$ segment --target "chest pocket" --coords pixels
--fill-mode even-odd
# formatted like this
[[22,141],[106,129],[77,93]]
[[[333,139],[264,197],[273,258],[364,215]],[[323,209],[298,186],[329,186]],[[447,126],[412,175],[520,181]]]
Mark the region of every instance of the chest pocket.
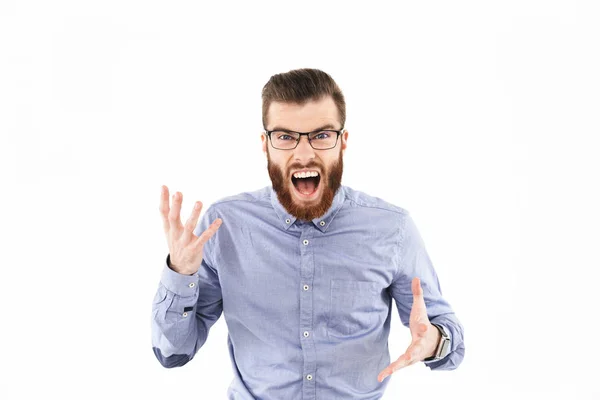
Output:
[[359,335],[372,329],[377,319],[376,304],[378,292],[377,283],[372,281],[342,280],[331,280],[331,289],[330,306],[327,326],[328,336],[336,338],[347,338],[348,336]]

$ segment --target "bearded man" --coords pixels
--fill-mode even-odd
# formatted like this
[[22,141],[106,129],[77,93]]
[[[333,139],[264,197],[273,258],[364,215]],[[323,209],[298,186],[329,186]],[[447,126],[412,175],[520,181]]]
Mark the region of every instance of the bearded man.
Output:
[[[184,225],[180,217],[182,194],[177,192],[170,198],[167,186],[162,187],[160,210],[169,250],[152,308],[152,346],[157,359],[166,368],[186,365],[204,344],[213,325],[223,313],[228,329],[228,347],[234,378],[226,393],[229,400],[334,399],[380,399],[389,381],[384,379],[398,369],[421,362],[433,370],[451,370],[457,368],[464,358],[463,327],[442,294],[439,281],[414,221],[407,210],[342,184],[343,155],[348,141],[344,95],[330,75],[317,69],[298,69],[272,76],[263,89],[261,141],[272,186],[219,199],[208,208],[198,223],[202,205],[198,200]],[[403,325],[410,329],[412,340],[404,353],[391,363],[388,346],[393,299]]]

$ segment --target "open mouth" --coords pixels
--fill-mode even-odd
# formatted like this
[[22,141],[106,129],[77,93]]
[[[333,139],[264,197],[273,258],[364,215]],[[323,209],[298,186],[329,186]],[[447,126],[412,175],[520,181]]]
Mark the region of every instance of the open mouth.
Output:
[[317,191],[320,181],[320,173],[316,171],[303,171],[301,172],[297,172],[292,175],[292,182],[297,192],[304,197],[308,197],[314,195]]

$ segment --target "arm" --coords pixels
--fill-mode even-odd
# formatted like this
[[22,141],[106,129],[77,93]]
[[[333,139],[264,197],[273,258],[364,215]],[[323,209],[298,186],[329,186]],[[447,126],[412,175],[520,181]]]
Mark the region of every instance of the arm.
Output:
[[[182,366],[190,361],[207,340],[208,333],[213,324],[218,320],[222,312],[222,300],[221,289],[217,272],[212,266],[213,245],[215,236],[205,244],[202,264],[197,272],[191,275],[185,275],[177,272],[170,268],[170,254],[164,263],[161,279],[152,306],[152,347],[155,355],[161,364],[167,368]],[[208,210],[194,232],[195,236],[201,234],[208,225]]]
[[412,279],[416,276],[420,278],[428,317],[431,323],[439,325],[449,334],[451,341],[450,351],[448,355],[440,360],[423,362],[431,369],[450,370],[457,368],[464,358],[463,327],[456,316],[449,303],[443,298],[438,278],[424,245],[423,241],[411,216],[407,214],[404,219],[400,237],[398,272],[390,288],[398,309],[400,318],[404,326],[409,327],[409,320],[413,299],[411,288]]

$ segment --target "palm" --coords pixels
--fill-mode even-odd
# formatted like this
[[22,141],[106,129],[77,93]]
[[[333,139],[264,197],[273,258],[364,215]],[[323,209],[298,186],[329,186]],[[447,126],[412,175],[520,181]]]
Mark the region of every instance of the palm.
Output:
[[436,344],[436,339],[439,334],[430,322],[428,317],[423,294],[419,278],[413,278],[411,287],[413,295],[413,302],[409,319],[409,328],[412,336],[412,340],[405,353],[378,374],[378,381],[382,381],[387,376],[399,369],[413,364],[428,357]]

